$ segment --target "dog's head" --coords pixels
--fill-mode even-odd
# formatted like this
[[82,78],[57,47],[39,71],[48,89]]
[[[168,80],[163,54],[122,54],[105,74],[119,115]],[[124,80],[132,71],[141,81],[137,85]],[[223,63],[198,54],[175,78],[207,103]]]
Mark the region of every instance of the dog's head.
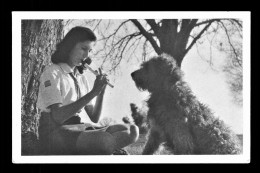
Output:
[[176,62],[173,57],[170,56],[166,54],[162,54],[162,55],[155,57],[154,57],[147,61],[141,64],[141,68],[131,73],[132,78],[135,82],[136,85],[138,89],[143,90],[147,90],[150,92],[152,92],[156,90],[164,90],[173,85],[182,78],[182,73],[176,63]]

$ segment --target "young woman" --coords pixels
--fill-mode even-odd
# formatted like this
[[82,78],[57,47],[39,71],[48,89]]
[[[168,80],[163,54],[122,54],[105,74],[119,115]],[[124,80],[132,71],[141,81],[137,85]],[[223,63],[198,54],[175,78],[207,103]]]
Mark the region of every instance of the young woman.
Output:
[[[79,73],[78,69],[82,62],[88,55],[92,48],[93,44],[96,40],[96,36],[89,28],[81,27],[74,27],[69,31],[61,42],[57,46],[57,48],[51,58],[53,64],[46,68],[42,74],[40,81],[40,85],[37,105],[41,112],[39,131],[39,137],[45,147],[48,146],[51,154],[89,154],[93,155],[102,154],[112,154],[116,150],[124,147],[134,142],[138,139],[139,131],[138,127],[134,125],[117,124],[102,128],[97,127],[96,123],[100,120],[103,99],[108,80],[99,68],[98,75],[91,90],[90,89],[85,75]],[[80,121],[79,113],[84,110],[88,116],[90,121],[85,124]],[[95,104],[91,101],[96,97]]]

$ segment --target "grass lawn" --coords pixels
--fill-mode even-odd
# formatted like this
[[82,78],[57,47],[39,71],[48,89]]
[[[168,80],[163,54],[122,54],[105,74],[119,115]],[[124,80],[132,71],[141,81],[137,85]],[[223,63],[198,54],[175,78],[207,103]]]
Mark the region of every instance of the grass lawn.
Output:
[[[124,148],[129,152],[130,155],[141,155],[144,147],[145,145],[146,139],[145,134],[141,134],[140,133],[139,138],[136,143],[134,143]],[[163,146],[160,146],[160,147],[156,153],[153,154],[156,155],[167,155],[171,154],[169,150],[168,152]]]
[[[136,143],[134,143],[124,148],[129,152],[130,155],[141,155],[144,147],[145,145],[146,139],[145,134],[141,134],[140,133],[139,138]],[[172,154],[171,152],[167,150],[162,146],[160,146],[160,147],[156,153],[153,154],[156,155],[168,155]],[[242,147],[243,145],[243,135],[238,135],[239,138],[241,142]]]

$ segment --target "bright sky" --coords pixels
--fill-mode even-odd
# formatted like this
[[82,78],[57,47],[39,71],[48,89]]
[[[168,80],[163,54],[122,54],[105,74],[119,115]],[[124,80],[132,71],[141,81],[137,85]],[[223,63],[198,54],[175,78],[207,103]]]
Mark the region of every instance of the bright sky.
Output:
[[[199,100],[209,106],[215,114],[213,114],[223,120],[227,124],[237,133],[243,133],[243,108],[238,106],[233,103],[231,94],[227,84],[225,81],[226,79],[225,75],[220,71],[216,72],[209,67],[209,64],[201,59],[196,52],[195,47],[188,55],[184,60],[183,64],[182,69],[185,73],[185,80],[189,83],[192,90]],[[220,54],[216,56],[220,60],[224,60],[225,56]]]

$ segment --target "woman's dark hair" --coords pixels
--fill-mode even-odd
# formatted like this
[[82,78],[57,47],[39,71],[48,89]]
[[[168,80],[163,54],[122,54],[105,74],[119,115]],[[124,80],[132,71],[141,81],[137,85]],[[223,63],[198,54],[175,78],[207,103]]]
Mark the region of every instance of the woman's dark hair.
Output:
[[72,28],[66,35],[61,42],[57,44],[56,49],[56,51],[52,54],[51,59],[52,63],[56,64],[59,63],[64,62],[62,63],[67,63],[69,56],[69,55],[71,51],[77,43],[87,41],[96,41],[96,37],[93,31],[88,28],[79,26]]

